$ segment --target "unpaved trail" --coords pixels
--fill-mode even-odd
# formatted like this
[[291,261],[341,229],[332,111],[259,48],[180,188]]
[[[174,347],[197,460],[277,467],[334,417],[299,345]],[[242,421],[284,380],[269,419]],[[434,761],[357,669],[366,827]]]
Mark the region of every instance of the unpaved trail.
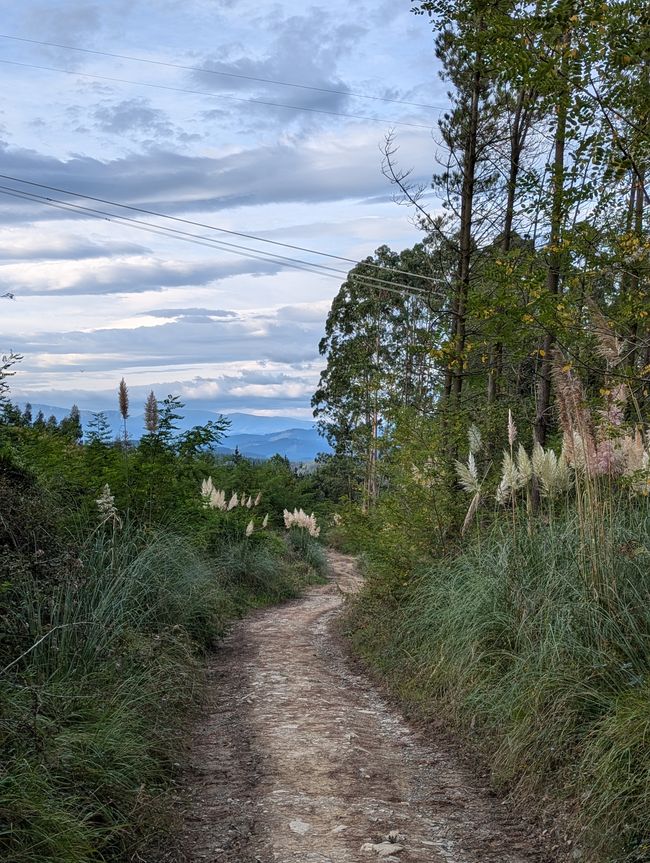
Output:
[[[173,859],[219,863],[351,863],[358,861],[444,861],[448,863],[527,863],[544,860],[522,824],[455,760],[447,747],[422,739],[382,698],[371,682],[351,669],[330,628],[346,597],[361,584],[352,559],[330,551],[331,583],[310,589],[300,600],[256,613],[238,624],[213,663],[209,701],[197,732],[191,760],[185,816],[184,854]],[[393,830],[399,835],[391,847],[381,845]]]

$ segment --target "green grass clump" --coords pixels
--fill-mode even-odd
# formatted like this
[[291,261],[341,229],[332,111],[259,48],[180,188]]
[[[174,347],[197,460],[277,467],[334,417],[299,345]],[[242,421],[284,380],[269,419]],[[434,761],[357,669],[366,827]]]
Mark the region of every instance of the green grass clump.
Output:
[[83,550],[77,566],[61,577],[58,585],[43,584],[31,575],[13,583],[7,601],[6,624],[13,637],[15,657],[1,678],[0,746],[3,754],[0,781],[0,843],[3,861],[86,861],[119,856],[131,845],[146,841],[152,818],[158,821],[157,802],[167,782],[172,754],[183,716],[196,696],[198,676],[197,650],[208,645],[223,629],[231,606],[208,564],[186,544],[170,536],[115,536],[102,529]]
[[136,848],[145,849],[169,827],[164,793],[172,776],[187,712],[200,692],[200,655],[224,631],[228,620],[249,606],[294,596],[313,570],[308,566],[300,580],[283,539],[266,537],[261,543],[231,542],[210,558],[199,553],[185,540],[163,533],[114,531],[106,525],[95,531],[54,585],[29,572],[15,578],[4,597],[4,623],[10,639],[5,672],[0,678],[0,845],[3,863],[82,863],[93,860],[126,859]]
[[[495,781],[532,796],[550,788],[571,803],[575,829],[595,861],[646,861],[650,838],[650,523],[647,507],[622,507],[607,518],[596,552],[582,521],[572,511],[548,524],[535,523],[532,532],[497,524],[487,536],[477,537],[458,555],[426,565],[397,598],[372,580],[348,621],[348,631],[357,648],[417,712],[442,714],[475,737],[490,759]],[[595,581],[591,561],[595,552],[598,558],[598,577]]]
[[287,537],[288,543],[295,557],[305,562],[308,566],[312,568],[317,575],[322,576],[325,574],[327,567],[327,560],[323,546],[303,528],[297,527],[292,527],[288,532]]

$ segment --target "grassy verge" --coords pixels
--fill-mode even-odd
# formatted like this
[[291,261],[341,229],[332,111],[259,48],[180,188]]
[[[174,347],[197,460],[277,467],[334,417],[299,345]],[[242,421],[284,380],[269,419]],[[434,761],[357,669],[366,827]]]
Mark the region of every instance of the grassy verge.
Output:
[[4,545],[0,609],[0,858],[6,863],[86,863],[101,860],[147,859],[154,841],[162,841],[169,826],[166,794],[182,742],[185,717],[201,691],[201,656],[225,630],[229,620],[251,607],[293,597],[305,583],[319,577],[313,549],[309,558],[272,533],[252,541],[231,542],[206,555],[185,539],[161,531],[116,529],[108,522],[69,547],[60,541],[35,488],[26,487],[17,499],[14,484],[5,499],[5,515],[13,507]]
[[647,861],[650,857],[650,517],[647,506],[634,509],[622,507],[609,516],[596,548],[577,516],[571,512],[546,524],[536,523],[532,532],[496,525],[488,535],[472,540],[461,554],[426,565],[400,589],[387,590],[384,582],[370,573],[366,590],[351,611],[345,627],[355,649],[387,682],[404,703],[421,715],[443,716],[451,725],[471,735],[490,761],[495,782],[533,801],[551,789],[554,797],[567,803],[575,832],[591,861]]

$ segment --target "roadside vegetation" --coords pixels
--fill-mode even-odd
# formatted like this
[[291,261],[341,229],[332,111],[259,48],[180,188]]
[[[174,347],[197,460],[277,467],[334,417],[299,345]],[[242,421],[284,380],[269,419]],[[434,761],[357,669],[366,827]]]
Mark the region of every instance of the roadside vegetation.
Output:
[[[179,435],[174,426],[181,405],[176,399],[149,400],[146,435],[139,441],[112,441],[99,414],[84,440],[76,411],[59,423],[43,421],[15,408],[6,398],[11,362],[7,358],[3,376],[4,404],[0,421],[0,858],[7,863],[81,863],[99,860],[152,859],[158,845],[166,844],[170,827],[169,793],[180,763],[188,716],[202,692],[202,656],[216,645],[232,620],[250,608],[294,597],[303,585],[322,577],[326,560],[316,538],[301,527],[284,528],[284,507],[322,510],[321,495],[310,478],[300,476],[284,458],[256,464],[240,457],[215,457],[210,450],[227,429],[222,422]],[[128,416],[128,391],[122,383],[119,407]]]
[[[320,349],[326,364],[312,404],[333,450],[328,468],[339,476],[338,524],[328,533],[331,542],[362,555],[368,576],[365,590],[350,612],[345,628],[356,650],[420,718],[444,719],[481,750],[496,783],[534,811],[558,814],[559,849],[567,834],[576,847],[574,858],[602,863],[650,860],[650,433],[650,316],[648,202],[650,135],[647,93],[647,14],[637,1],[604,3],[544,2],[540,4],[415,3],[413,10],[431,29],[452,107],[438,121],[438,163],[432,181],[435,205],[399,159],[399,137],[391,135],[384,145],[384,172],[423,234],[422,243],[398,253],[385,246],[351,270],[332,305]],[[373,289],[363,283],[368,277],[382,280]]]

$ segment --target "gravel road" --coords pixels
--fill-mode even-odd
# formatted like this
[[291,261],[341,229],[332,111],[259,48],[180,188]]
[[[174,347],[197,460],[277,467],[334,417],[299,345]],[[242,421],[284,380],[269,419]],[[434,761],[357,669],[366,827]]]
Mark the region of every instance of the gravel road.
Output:
[[528,828],[457,761],[447,745],[419,736],[383,698],[371,681],[349,665],[331,626],[349,594],[359,589],[361,583],[352,558],[330,551],[330,583],[309,589],[301,599],[256,613],[237,624],[226,643],[211,662],[208,702],[196,729],[187,779],[181,859],[196,863],[371,863],[375,861],[410,863],[527,863],[544,860]]

